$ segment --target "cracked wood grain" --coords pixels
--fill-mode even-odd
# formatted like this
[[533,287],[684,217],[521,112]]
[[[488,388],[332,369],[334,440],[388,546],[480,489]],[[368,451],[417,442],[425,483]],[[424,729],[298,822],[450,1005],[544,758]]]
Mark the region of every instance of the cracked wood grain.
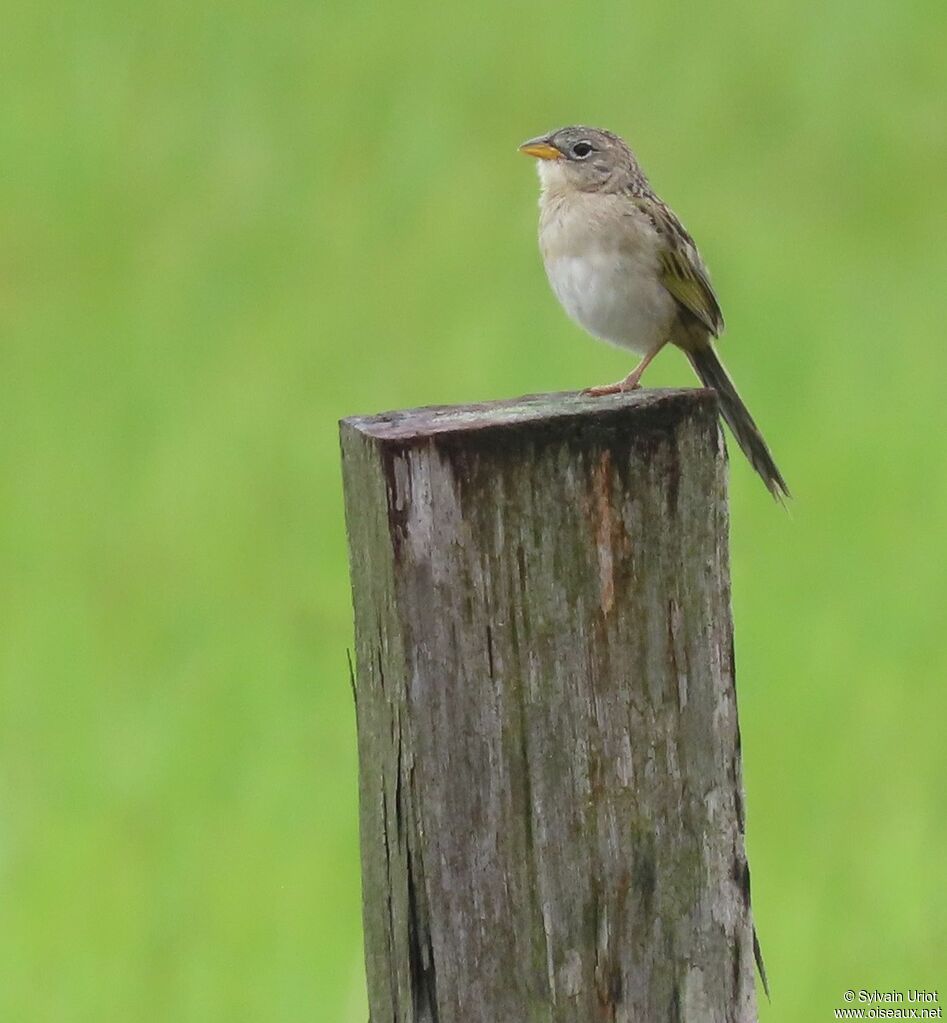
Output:
[[757,1017],[729,593],[726,457],[710,391],[642,391],[612,398],[549,395],[475,406],[415,410],[342,421],[343,472],[355,614],[363,905],[367,980],[372,1023],[752,1023]]

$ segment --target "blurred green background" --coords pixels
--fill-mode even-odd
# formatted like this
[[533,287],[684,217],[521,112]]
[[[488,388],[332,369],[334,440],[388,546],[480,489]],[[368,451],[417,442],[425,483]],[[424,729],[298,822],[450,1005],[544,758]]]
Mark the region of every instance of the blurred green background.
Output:
[[[947,430],[944,4],[935,0],[697,4],[485,4],[2,4],[0,129],[0,603],[0,1020],[364,1021],[353,712],[345,659],[351,621],[335,420],[346,414],[588,386],[628,372],[630,357],[584,338],[549,295],[535,247],[536,175],[515,148],[523,138],[574,120],[607,126],[628,136],[653,180],[702,245],[728,320],[721,353],[766,432],[797,499],[783,514],[738,455],[732,461],[734,605],[755,908],[775,995],[762,1020],[827,1020],[847,987],[935,988],[946,979],[947,713]],[[692,384],[686,360],[667,351],[649,374],[650,385]]]

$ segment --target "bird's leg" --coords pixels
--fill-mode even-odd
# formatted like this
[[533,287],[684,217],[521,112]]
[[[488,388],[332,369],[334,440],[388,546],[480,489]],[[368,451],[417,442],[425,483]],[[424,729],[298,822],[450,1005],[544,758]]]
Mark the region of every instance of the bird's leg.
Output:
[[662,349],[666,343],[666,339],[662,339],[656,346],[646,353],[634,370],[622,380],[612,384],[587,388],[581,393],[591,396],[601,396],[634,390],[640,386],[640,379],[644,371],[650,363]]

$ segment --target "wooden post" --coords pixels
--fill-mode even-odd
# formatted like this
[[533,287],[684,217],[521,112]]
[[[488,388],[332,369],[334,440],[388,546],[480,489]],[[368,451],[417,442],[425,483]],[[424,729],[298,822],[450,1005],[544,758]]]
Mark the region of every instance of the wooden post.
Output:
[[355,609],[364,925],[371,1023],[750,1023],[757,1019],[729,591],[726,459],[712,391],[641,391],[613,398],[549,395],[465,407],[416,409],[341,422],[345,497]]

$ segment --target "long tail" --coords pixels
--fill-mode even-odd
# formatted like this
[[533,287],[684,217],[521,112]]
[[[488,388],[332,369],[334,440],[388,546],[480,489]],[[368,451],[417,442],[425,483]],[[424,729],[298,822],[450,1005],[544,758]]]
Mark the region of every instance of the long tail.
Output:
[[687,352],[689,358],[699,378],[705,386],[714,389],[717,393],[722,416],[732,431],[740,447],[771,493],[778,500],[790,497],[789,489],[772,456],[763,437],[713,348],[710,342]]

